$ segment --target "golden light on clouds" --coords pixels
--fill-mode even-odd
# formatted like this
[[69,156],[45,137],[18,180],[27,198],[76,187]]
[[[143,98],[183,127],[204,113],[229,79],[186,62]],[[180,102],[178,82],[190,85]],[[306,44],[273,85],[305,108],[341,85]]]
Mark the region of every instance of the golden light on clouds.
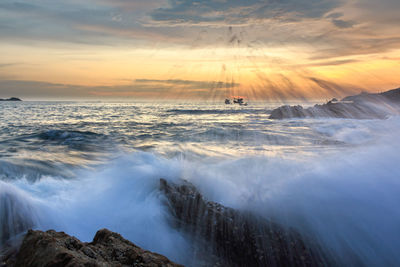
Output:
[[[381,14],[372,15],[371,11],[375,6],[374,2],[346,3],[337,0],[331,2],[302,0],[302,8],[291,1],[284,5],[262,5],[257,1],[240,1],[233,3],[218,3],[198,2],[196,11],[187,8],[191,1],[187,0],[168,5],[155,0],[139,6],[141,12],[135,11],[136,5],[118,1],[91,2],[87,4],[71,3],[47,5],[27,2],[23,8],[8,0],[0,8],[0,13],[11,22],[3,21],[1,48],[3,52],[0,61],[0,89],[4,95],[15,91],[15,95],[41,98],[47,95],[52,98],[107,97],[188,98],[219,99],[231,94],[241,94],[259,100],[273,100],[338,97],[363,90],[370,91],[381,91],[399,86],[400,34],[395,30],[398,20],[391,11],[396,4],[390,1],[381,3],[379,10],[388,9],[387,18]],[[18,31],[7,30],[17,26],[26,25]],[[203,12],[207,9],[215,9],[211,16]],[[224,14],[230,7],[232,14]],[[271,17],[279,11],[280,16]],[[231,20],[232,16],[237,18],[236,22]],[[43,26],[34,28],[30,24]],[[87,13],[86,18],[80,16]]]

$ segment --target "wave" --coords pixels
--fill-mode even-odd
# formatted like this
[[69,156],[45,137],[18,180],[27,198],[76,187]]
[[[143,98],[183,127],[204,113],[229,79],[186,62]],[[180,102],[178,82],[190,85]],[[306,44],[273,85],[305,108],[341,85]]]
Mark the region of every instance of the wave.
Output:
[[17,148],[24,145],[28,144],[27,149],[40,149],[39,145],[60,145],[67,146],[72,149],[79,150],[96,150],[96,148],[105,148],[100,144],[105,144],[109,139],[108,135],[100,134],[88,131],[80,131],[57,129],[51,129],[44,131],[28,134],[19,135],[11,139],[6,139],[1,141],[0,144],[10,146],[14,145]]
[[[61,230],[76,236],[84,241],[89,241],[97,230],[105,227],[120,233],[143,248],[161,253],[178,262],[191,266],[196,249],[187,235],[173,228],[170,223],[171,218],[163,203],[164,199],[158,190],[159,178],[176,181],[182,177],[194,184],[207,199],[240,210],[250,211],[265,218],[270,218],[282,225],[293,228],[302,234],[318,241],[328,253],[342,265],[400,266],[400,257],[397,252],[400,242],[400,213],[398,206],[400,195],[399,143],[400,123],[398,119],[377,122],[365,120],[364,125],[374,123],[377,137],[366,144],[339,151],[326,157],[302,155],[297,154],[290,158],[275,156],[247,156],[226,159],[188,160],[184,157],[166,158],[156,154],[141,152],[125,155],[93,171],[85,170],[77,172],[75,180],[62,180],[48,177],[33,184],[22,179],[0,184],[0,192],[6,192],[8,197],[0,197],[0,208],[11,199],[16,199],[23,208],[13,209],[23,211],[24,218],[30,218],[36,228]],[[314,128],[331,136],[338,136],[346,140],[355,140],[363,127],[355,128],[351,134],[349,128],[337,127],[330,132],[325,126]],[[10,214],[18,219],[18,214],[7,209]],[[3,218],[0,228],[7,222]]]
[[[255,157],[240,158],[233,162],[228,161],[195,168],[186,175],[208,198],[228,206],[244,210],[250,210],[267,218],[271,218],[283,225],[296,229],[301,233],[319,241],[328,252],[344,266],[398,266],[400,262],[397,249],[400,245],[400,231],[398,227],[400,220],[398,205],[400,201],[400,170],[398,166],[400,144],[397,140],[400,129],[391,127],[380,130],[392,130],[371,144],[343,151],[325,158],[307,157],[294,159]],[[356,130],[353,135],[359,135]]]
[[56,162],[52,162],[47,160],[27,159],[22,160],[0,160],[0,180],[8,181],[18,179],[25,179],[31,182],[34,182],[46,176],[57,177],[65,179],[74,177],[73,169],[79,168],[80,166],[72,164]]
[[49,176],[65,178],[69,178],[74,176],[74,169],[84,168],[96,165],[103,160],[109,157],[109,153],[116,150],[116,146],[112,139],[107,135],[86,131],[76,131],[57,129],[53,129],[29,134],[19,135],[13,138],[7,139],[0,142],[0,147],[4,152],[0,161],[0,180],[10,180],[24,178],[32,182],[40,179],[44,176]]
[[88,138],[94,138],[92,137],[102,136],[98,134],[93,132],[87,131],[76,131],[56,130],[49,130],[36,135],[41,139],[45,140],[60,141],[64,141],[75,140],[79,141],[84,140]]
[[40,224],[39,221],[39,216],[33,206],[32,199],[24,192],[4,182],[0,181],[0,247],[7,242],[10,242],[20,234],[33,227]]
[[180,114],[203,115],[224,114],[270,114],[271,110],[267,109],[222,109],[224,110],[218,109],[171,109],[169,110],[165,111],[169,113]]
[[[98,229],[105,228],[118,232],[141,247],[164,254],[177,261],[186,263],[191,257],[190,252],[182,254],[182,251],[190,251],[190,244],[182,234],[171,228],[166,207],[162,204],[163,200],[158,191],[159,177],[179,177],[177,166],[172,166],[170,161],[144,153],[140,153],[133,156],[127,156],[115,161],[95,172],[83,171],[76,173],[77,178],[73,180],[63,180],[46,177],[32,184],[24,179],[10,181],[3,190],[10,196],[26,195],[30,197],[15,198],[30,207],[23,216],[28,222],[33,221],[35,229],[53,229],[66,232],[77,237],[83,241],[90,241]],[[8,221],[0,220],[0,230]],[[8,211],[9,216],[15,216],[14,212]],[[0,208],[5,200],[1,197]],[[38,215],[38,219],[32,220]]]
[[49,144],[50,141],[57,145],[63,145],[67,146],[72,149],[83,151],[94,151],[104,149],[104,145],[108,138],[106,135],[93,132],[89,131],[81,131],[61,130],[58,129],[54,130],[50,130],[40,133],[36,135],[32,135],[31,138],[37,138]]

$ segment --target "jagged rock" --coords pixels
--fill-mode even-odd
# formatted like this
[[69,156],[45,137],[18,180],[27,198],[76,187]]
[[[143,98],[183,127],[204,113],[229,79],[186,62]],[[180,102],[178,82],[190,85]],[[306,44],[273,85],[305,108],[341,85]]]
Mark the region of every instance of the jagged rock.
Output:
[[275,109],[271,111],[270,120],[271,118],[275,119],[292,118],[302,118],[307,116],[307,110],[303,109],[303,107],[299,105],[295,106],[292,106],[286,105]]
[[7,267],[14,266],[16,261],[16,256],[18,252],[18,249],[22,241],[21,238],[17,238],[12,241],[14,242],[8,242],[2,245],[0,245],[0,267]]
[[83,243],[76,238],[68,235],[63,232],[58,232],[51,230],[45,232],[39,231],[29,230],[25,236],[19,251],[16,255],[14,262],[10,262],[10,256],[8,256],[8,262],[4,262],[5,266],[31,267],[54,266],[121,266],[145,266],[154,267],[158,266],[173,267],[181,265],[172,262],[162,255],[144,250],[125,239],[120,235],[103,228],[97,232],[91,243]]
[[160,189],[167,198],[169,207],[176,220],[174,223],[176,227],[190,234],[195,239],[204,240],[204,249],[221,259],[220,265],[225,266],[317,266],[332,265],[332,261],[327,258],[317,244],[305,239],[292,229],[286,229],[275,223],[254,215],[225,207],[217,203],[205,200],[193,185],[185,181],[178,185],[170,183],[164,179],[160,179]]
[[328,103],[321,105],[317,105],[305,109],[300,106],[283,106],[273,110],[269,118],[272,119],[298,118],[313,117],[321,117],[342,118],[365,119],[383,119],[390,114],[389,110],[386,110],[378,107],[374,104],[366,103],[351,103],[333,102],[329,101]]
[[390,102],[394,103],[396,102],[400,102],[400,88],[396,88],[398,89],[394,89],[387,91],[379,93],[366,93],[364,92],[357,95],[352,96],[348,96],[342,99],[342,101],[364,102]]
[[311,117],[325,117],[342,118],[365,119],[382,119],[393,113],[400,113],[400,88],[377,94],[373,94],[363,93],[358,95],[345,97],[342,101],[338,101],[335,98],[325,104],[312,106],[314,107],[304,108],[300,106],[291,106],[285,105],[272,110],[269,118],[272,119],[298,118]]

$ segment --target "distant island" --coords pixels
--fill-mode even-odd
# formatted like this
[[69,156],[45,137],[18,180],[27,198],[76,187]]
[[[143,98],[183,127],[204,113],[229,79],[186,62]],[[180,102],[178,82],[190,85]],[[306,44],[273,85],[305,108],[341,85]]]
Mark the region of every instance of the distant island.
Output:
[[16,97],[12,97],[7,99],[1,99],[0,97],[0,101],[23,101],[19,98]]
[[395,89],[380,93],[362,93],[358,95],[348,96],[339,101],[335,98],[322,105],[318,104],[308,108],[304,108],[300,105],[294,106],[285,105],[271,111],[270,119],[302,118],[319,117],[344,118],[363,119],[384,119],[391,115],[400,113],[400,88]]

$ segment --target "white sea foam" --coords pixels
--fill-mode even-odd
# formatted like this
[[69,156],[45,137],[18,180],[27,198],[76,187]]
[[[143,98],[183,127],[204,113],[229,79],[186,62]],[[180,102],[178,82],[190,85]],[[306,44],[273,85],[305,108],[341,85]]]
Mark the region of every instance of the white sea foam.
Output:
[[294,227],[302,233],[318,240],[333,256],[344,264],[363,264],[371,266],[400,266],[400,258],[396,250],[400,245],[400,211],[398,207],[400,200],[400,157],[398,152],[400,148],[400,118],[394,117],[387,120],[310,120],[313,129],[332,139],[346,142],[349,146],[323,157],[318,152],[311,155],[299,151],[290,157],[254,155],[198,160],[192,157],[178,156],[170,158],[153,153],[139,152],[122,156],[95,170],[77,171],[75,180],[57,179],[48,176],[33,184],[22,179],[0,184],[0,194],[9,193],[24,204],[26,216],[33,218],[37,228],[45,230],[51,228],[64,231],[86,241],[91,240],[98,229],[105,228],[118,232],[138,245],[163,254],[181,263],[189,263],[192,256],[190,240],[169,225],[170,216],[157,189],[160,177],[175,181],[180,178],[187,179],[197,186],[206,198],[237,209],[249,210],[287,226]]
[[[172,259],[186,263],[190,260],[189,244],[183,235],[171,228],[168,222],[169,216],[157,189],[160,177],[172,178],[180,176],[177,166],[177,162],[165,160],[146,153],[139,153],[134,155],[126,156],[114,161],[99,171],[93,172],[81,172],[78,179],[70,180],[64,180],[47,177],[33,184],[23,180],[17,180],[8,185],[5,189],[8,193],[29,195],[29,198],[20,199],[26,202],[41,215],[35,227],[42,230],[53,229],[66,232],[79,238],[84,241],[89,241],[93,238],[96,231],[102,228],[106,228],[119,233],[139,246],[167,255]],[[26,213],[26,219],[34,215]]]
[[[205,166],[196,169],[187,175],[209,198],[236,208],[250,210],[263,216],[274,219],[282,224],[298,229],[302,233],[316,238],[333,256],[344,264],[357,265],[361,263],[370,266],[398,266],[400,262],[397,249],[400,245],[400,212],[398,208],[400,201],[400,176],[399,157],[400,143],[399,138],[400,130],[398,117],[387,121],[381,121],[377,123],[381,127],[372,127],[376,131],[368,133],[376,137],[371,144],[345,150],[325,158],[288,159],[276,158],[247,158]],[[356,127],[350,139],[358,137],[360,132]]]

